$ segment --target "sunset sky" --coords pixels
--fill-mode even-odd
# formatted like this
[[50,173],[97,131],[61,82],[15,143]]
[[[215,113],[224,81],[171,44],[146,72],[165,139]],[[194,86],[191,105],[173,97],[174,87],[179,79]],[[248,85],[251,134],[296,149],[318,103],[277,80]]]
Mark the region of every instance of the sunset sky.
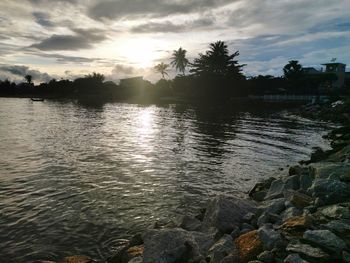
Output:
[[240,51],[239,62],[247,64],[244,70],[247,76],[263,74],[281,75],[283,66],[291,59],[299,60],[303,65],[320,67],[320,64],[335,58],[339,61],[350,65],[350,0],[331,1],[327,0],[127,0],[0,0],[0,79],[22,80],[25,74],[31,74],[36,82],[47,81],[52,78],[73,78],[93,72],[103,73],[107,79],[116,80],[124,77],[141,75],[153,82],[160,78],[152,69],[154,65],[160,62],[168,63],[173,50],[181,47],[188,50],[188,56],[190,60],[207,49],[209,43],[219,40],[226,41],[231,52]]

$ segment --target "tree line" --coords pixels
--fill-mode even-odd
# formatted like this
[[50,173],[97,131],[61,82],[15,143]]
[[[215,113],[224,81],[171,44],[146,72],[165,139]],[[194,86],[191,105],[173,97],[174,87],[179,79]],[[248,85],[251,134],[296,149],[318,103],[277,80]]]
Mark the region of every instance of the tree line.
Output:
[[[238,63],[239,50],[231,54],[225,42],[217,41],[209,45],[209,49],[204,53],[200,53],[191,63],[186,56],[187,51],[181,47],[173,51],[170,64],[162,62],[155,66],[154,70],[161,75],[161,79],[154,84],[146,80],[136,82],[132,85],[115,84],[111,81],[105,81],[104,75],[97,73],[93,73],[74,80],[57,80],[53,79],[47,83],[43,83],[34,86],[32,76],[28,75],[24,76],[25,82],[16,84],[8,80],[0,81],[0,96],[10,96],[62,98],[87,98],[105,100],[126,100],[134,98],[148,100],[153,100],[170,97],[184,98],[190,100],[228,100],[234,97],[240,97],[250,95],[279,94],[317,94],[330,92],[329,85],[338,78],[333,74],[307,74],[300,63],[294,60],[288,62],[283,69],[284,76],[276,77],[268,75],[247,78],[243,73],[244,64]],[[168,72],[171,66],[179,73],[174,79],[170,79]]]

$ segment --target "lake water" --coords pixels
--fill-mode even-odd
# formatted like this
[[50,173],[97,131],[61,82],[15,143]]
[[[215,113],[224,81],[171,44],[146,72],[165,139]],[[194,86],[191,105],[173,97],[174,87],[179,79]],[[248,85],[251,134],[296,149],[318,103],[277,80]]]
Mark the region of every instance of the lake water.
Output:
[[259,179],[273,175],[285,166],[308,158],[314,146],[328,147],[328,142],[321,138],[333,125],[301,118],[284,111],[240,110],[172,105],[163,106],[114,103],[96,106],[83,105],[78,103],[53,101],[33,102],[28,99],[18,99],[0,98],[0,262],[25,262],[37,259],[47,259],[56,260],[64,256],[75,254],[86,254],[98,259],[110,254],[118,238],[125,238],[154,224],[155,220],[198,210],[211,196],[246,191]]

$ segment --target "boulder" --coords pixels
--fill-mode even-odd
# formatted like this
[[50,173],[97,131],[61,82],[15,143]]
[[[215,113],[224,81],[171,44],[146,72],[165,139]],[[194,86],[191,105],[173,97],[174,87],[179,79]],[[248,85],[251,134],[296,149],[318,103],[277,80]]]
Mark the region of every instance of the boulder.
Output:
[[272,182],[270,187],[266,195],[265,200],[269,200],[283,197],[284,195],[284,191],[289,190],[298,190],[300,187],[300,175],[294,175],[286,178],[280,179],[278,179]]
[[285,194],[286,199],[294,206],[300,209],[301,209],[310,205],[314,200],[314,198],[302,193],[294,191],[286,191]]
[[197,232],[190,232],[179,228],[173,229],[155,229],[146,231],[142,237],[144,244],[143,262],[146,263],[160,262],[164,263],[177,262],[186,262],[191,259],[203,256],[213,243],[211,236]]
[[350,219],[350,212],[349,207],[345,206],[343,206],[340,204],[333,204],[335,205],[326,206],[318,208],[317,213],[317,214],[315,215],[324,217],[328,219]]
[[350,220],[335,220],[331,221],[326,224],[322,225],[323,227],[328,229],[342,236],[345,236],[350,237]]
[[287,233],[294,234],[302,233],[305,229],[309,228],[312,224],[312,219],[310,216],[304,215],[303,216],[299,216],[287,219],[287,220],[283,222],[283,223],[280,227],[283,231]]
[[341,255],[342,251],[346,248],[346,243],[332,232],[328,230],[309,230],[304,232],[303,238],[310,243],[320,247],[333,253],[339,255]]
[[340,202],[343,202],[347,200],[350,200],[350,189],[349,185],[343,182],[337,181],[339,180],[325,179],[318,179],[314,180],[313,184],[308,190],[310,194],[314,197],[318,197],[327,204],[332,204]]
[[350,253],[346,251],[343,251],[343,253],[342,258],[345,263],[350,263]]
[[213,228],[218,230],[222,233],[231,233],[233,229],[241,224],[244,216],[248,213],[255,213],[257,209],[254,203],[250,201],[234,197],[221,196],[211,200],[208,206],[202,223],[202,231],[207,231]]
[[263,211],[264,213],[273,214],[278,214],[282,212],[285,208],[285,201],[287,201],[283,198],[279,198],[279,199],[268,200],[261,203],[261,204],[259,207],[259,211]]
[[330,262],[328,261],[330,257],[330,256],[320,248],[311,246],[311,245],[301,243],[297,241],[295,241],[289,243],[286,249],[287,252],[300,254],[308,260],[310,259],[312,260],[316,260],[320,262]]
[[315,177],[310,174],[311,173],[307,173],[305,174],[301,174],[299,179],[300,189],[304,191],[308,190],[311,186],[313,182],[314,178]]
[[210,263],[219,263],[227,256],[231,254],[233,254],[234,250],[236,249],[231,236],[229,235],[225,235],[211,247],[208,252],[208,256],[206,258],[207,262],[209,260]]
[[303,260],[300,256],[299,254],[291,254],[289,255],[285,258],[284,263],[308,263],[308,261]]
[[248,193],[251,198],[256,201],[260,201],[264,200],[265,197],[268,189],[270,188],[272,182],[277,179],[271,177],[267,179],[257,183],[255,185]]
[[143,263],[143,258],[140,256],[133,258],[132,259],[127,262],[129,263]]
[[183,216],[179,225],[179,227],[180,227],[186,230],[191,231],[196,231],[200,230],[201,226],[201,221],[194,217],[189,216],[185,215],[186,216]]
[[245,263],[255,259],[263,250],[263,244],[260,238],[257,230],[253,230],[253,231],[247,233],[243,235],[242,235],[235,240],[236,247],[238,248],[239,252],[240,259],[242,263]]
[[258,229],[258,231],[259,237],[263,244],[264,249],[267,250],[272,250],[274,247],[282,238],[279,232],[278,232],[271,227],[270,227],[267,225],[265,225]]
[[65,257],[61,263],[91,263],[93,262],[92,258],[88,257],[89,256],[79,255],[73,255],[75,256],[71,256]]
[[272,252],[268,251],[265,251],[261,253],[257,256],[257,259],[264,263],[274,263],[274,256]]
[[141,245],[137,246],[131,247],[127,249],[124,257],[125,257],[124,261],[127,262],[133,259],[134,258],[138,257],[142,257],[144,252],[144,245]]
[[282,216],[282,220],[284,221],[288,219],[293,217],[300,216],[302,213],[303,212],[295,207],[291,207],[287,208],[284,212],[283,210]]

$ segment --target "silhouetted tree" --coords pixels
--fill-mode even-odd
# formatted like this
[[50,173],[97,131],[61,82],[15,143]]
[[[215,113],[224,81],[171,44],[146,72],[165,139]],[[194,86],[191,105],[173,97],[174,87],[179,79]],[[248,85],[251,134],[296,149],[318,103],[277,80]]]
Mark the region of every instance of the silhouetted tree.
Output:
[[32,82],[32,76],[28,74],[29,75],[27,75],[24,77],[28,84],[31,84]]
[[169,65],[162,62],[162,63],[159,64],[154,67],[155,71],[161,74],[163,79],[164,79],[165,74],[166,75],[168,76],[168,73],[166,72],[169,66]]
[[177,50],[175,50],[173,51],[171,65],[178,71],[182,72],[183,76],[185,73],[185,69],[189,62],[186,56],[187,51],[181,48],[181,47]]
[[213,75],[224,77],[231,77],[239,79],[243,79],[242,68],[246,65],[239,65],[237,60],[233,59],[239,55],[238,51],[230,55],[228,49],[227,45],[222,41],[218,41],[210,44],[210,49],[204,54],[199,54],[199,58],[196,58],[192,64],[192,68],[190,71],[194,76]]
[[285,78],[289,80],[295,80],[299,79],[304,76],[302,65],[296,60],[291,60],[285,65],[283,69],[284,75]]

